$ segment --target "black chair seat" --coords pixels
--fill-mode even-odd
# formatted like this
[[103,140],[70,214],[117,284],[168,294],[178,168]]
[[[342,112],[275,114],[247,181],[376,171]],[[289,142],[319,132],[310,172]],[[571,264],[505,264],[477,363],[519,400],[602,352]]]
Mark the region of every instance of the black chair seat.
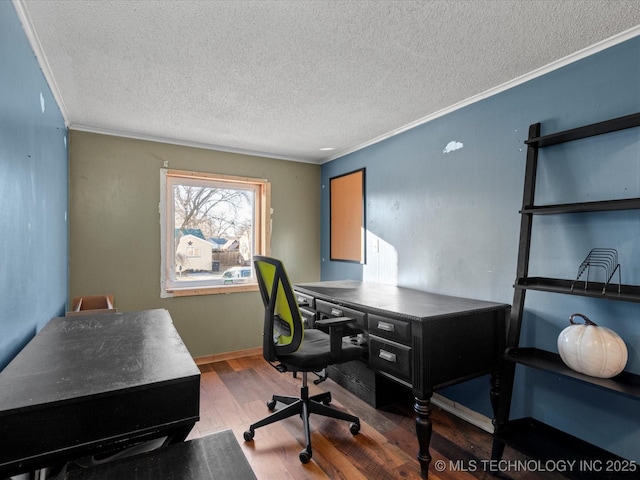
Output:
[[[304,340],[299,350],[290,355],[278,355],[278,361],[286,366],[288,371],[296,372],[299,371],[316,372],[322,370],[331,364],[330,353],[330,336],[323,331],[312,329],[307,329],[304,333]],[[343,339],[342,343],[341,358],[340,363],[344,363],[350,361],[358,359],[363,353],[363,349],[361,346],[354,344],[348,339]]]

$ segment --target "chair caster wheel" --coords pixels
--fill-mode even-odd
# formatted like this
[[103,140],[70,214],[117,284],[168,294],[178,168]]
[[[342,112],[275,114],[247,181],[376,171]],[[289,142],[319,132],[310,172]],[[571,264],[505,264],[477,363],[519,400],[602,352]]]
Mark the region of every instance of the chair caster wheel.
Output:
[[355,423],[351,423],[350,426],[350,433],[351,431],[352,435],[356,435],[359,433],[360,429],[360,425]]
[[309,462],[312,456],[311,450],[305,449],[300,452],[299,457],[301,463],[305,464]]
[[254,438],[255,432],[256,431],[248,430],[246,431],[245,431],[243,435],[244,439],[246,442],[250,441]]
[[332,400],[331,394],[329,393],[326,398],[323,399],[322,403],[327,406],[330,405],[330,404]]
[[275,400],[271,400],[267,402],[267,406],[270,411],[274,411],[277,403]]

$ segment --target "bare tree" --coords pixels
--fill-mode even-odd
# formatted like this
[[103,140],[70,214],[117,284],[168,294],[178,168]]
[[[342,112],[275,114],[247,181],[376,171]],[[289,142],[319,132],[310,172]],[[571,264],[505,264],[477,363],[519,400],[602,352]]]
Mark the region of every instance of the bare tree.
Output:
[[215,237],[224,238],[237,236],[250,225],[251,221],[238,216],[243,208],[251,204],[251,192],[243,190],[182,185],[175,185],[174,190],[175,214],[175,225],[179,230],[188,229],[201,229],[206,237]]

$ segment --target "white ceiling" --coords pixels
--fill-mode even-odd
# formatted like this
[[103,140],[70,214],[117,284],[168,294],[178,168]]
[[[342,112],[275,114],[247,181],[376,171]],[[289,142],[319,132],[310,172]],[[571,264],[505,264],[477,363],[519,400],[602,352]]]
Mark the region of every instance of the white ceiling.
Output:
[[332,159],[485,96],[640,33],[640,5],[638,0],[450,0],[446,1],[326,0],[186,0],[182,1],[104,0],[13,0],[69,128],[317,163]]

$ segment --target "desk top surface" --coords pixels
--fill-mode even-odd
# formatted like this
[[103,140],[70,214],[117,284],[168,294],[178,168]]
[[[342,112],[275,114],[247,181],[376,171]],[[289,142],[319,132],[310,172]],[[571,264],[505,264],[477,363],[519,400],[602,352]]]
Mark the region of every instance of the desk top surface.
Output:
[[347,280],[295,284],[296,290],[345,306],[362,309],[372,313],[391,314],[418,321],[426,321],[450,317],[467,313],[472,313],[509,308],[507,304],[497,303],[466,298],[438,294],[389,285]]
[[12,410],[65,401],[127,389],[144,388],[157,383],[178,381],[200,375],[198,369],[174,327],[169,313],[164,309],[129,312],[63,317],[52,319],[27,345],[0,374],[0,417]]

